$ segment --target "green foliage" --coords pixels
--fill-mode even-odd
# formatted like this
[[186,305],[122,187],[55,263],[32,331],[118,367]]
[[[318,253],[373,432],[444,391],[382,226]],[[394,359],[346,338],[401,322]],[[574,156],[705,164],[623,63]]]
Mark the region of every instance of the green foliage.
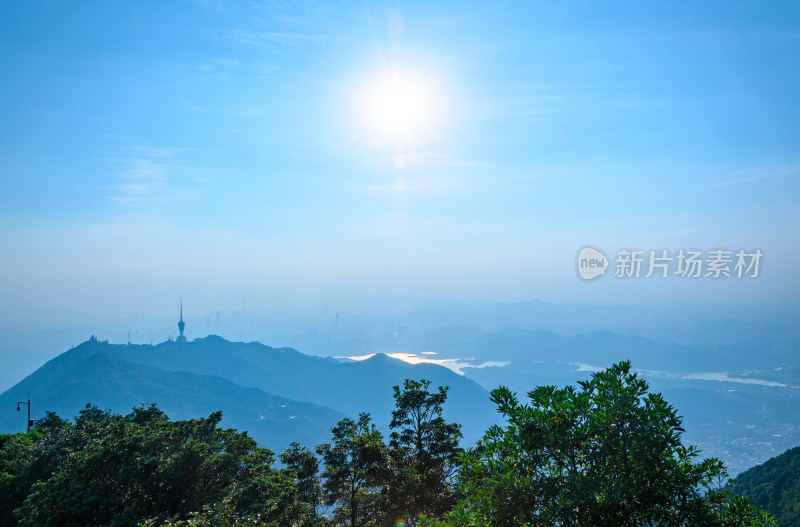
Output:
[[[0,525],[47,526],[137,525],[175,527],[323,526],[378,527],[398,525],[427,527],[604,526],[687,526],[750,527],[775,525],[770,516],[736,494],[746,494],[781,514],[785,525],[796,525],[800,450],[791,451],[752,474],[745,473],[730,485],[733,493],[717,488],[726,471],[717,459],[700,460],[697,449],[682,445],[681,417],[623,362],[574,387],[543,386],[528,393],[529,404],[523,404],[505,387],[493,391],[491,397],[508,422],[489,429],[480,443],[465,453],[459,448],[460,425],[448,423],[441,417],[448,389],[429,390],[431,382],[407,380],[395,389],[389,446],[366,413],[357,420],[343,419],[332,429],[332,441],[315,449],[326,467],[320,476],[320,460],[308,449],[294,442],[280,457],[286,468],[273,468],[273,455],[244,433],[220,428],[221,412],[202,419],[171,421],[156,406],[140,407],[123,417],[88,405],[72,423],[50,413],[26,434],[0,435]],[[332,507],[330,520],[316,512],[322,504]]]
[[299,498],[300,499],[315,509],[321,504],[321,482],[319,474],[319,459],[306,447],[302,447],[298,442],[293,442],[287,450],[280,454],[280,458],[287,468],[291,470],[295,477],[295,482]]
[[749,515],[766,522],[744,503],[730,503],[712,486],[726,474],[721,462],[715,459],[697,461],[698,450],[681,444],[681,420],[676,411],[658,394],[649,393],[647,383],[630,371],[630,363],[623,362],[593,376],[591,380],[579,383],[579,388],[544,386],[528,393],[530,404],[521,404],[515,394],[504,388],[495,389],[490,396],[507,420],[506,427],[491,427],[479,445],[463,456],[460,484],[465,497],[448,517],[454,525],[495,526],[581,526],[769,525],[765,523],[746,523]]
[[33,456],[34,446],[37,436],[36,432],[29,432],[25,434],[4,435],[0,436],[0,525],[14,525],[16,521],[13,515],[13,511],[24,498],[30,485],[24,475],[24,471],[31,463]]
[[221,503],[213,506],[204,506],[202,511],[191,513],[188,518],[183,520],[172,518],[162,522],[151,520],[141,524],[141,527],[279,527],[279,523],[271,522],[267,523],[259,514],[244,516],[237,512],[228,498]]
[[706,524],[724,527],[760,527],[777,525],[773,516],[768,512],[755,507],[749,500],[741,497],[733,497],[726,491],[715,491],[710,494],[706,504],[710,512],[711,520]]
[[728,484],[728,488],[733,495],[746,497],[757,506],[771,512],[776,518],[778,525],[786,527],[800,525],[800,446],[787,451],[782,454],[744,472]]
[[385,502],[385,514],[391,524],[400,521],[409,526],[416,525],[421,514],[436,518],[442,517],[457,501],[452,489],[452,478],[458,466],[457,459],[461,452],[459,441],[462,436],[459,424],[447,423],[442,416],[443,406],[447,398],[448,387],[440,387],[436,392],[429,391],[430,381],[406,380],[402,388],[398,386],[394,387],[395,408],[392,413],[390,448],[391,469],[387,476],[387,498]]
[[297,524],[313,513],[312,508],[298,500],[292,472],[272,469],[272,452],[258,447],[247,434],[219,428],[221,413],[211,414],[208,418],[173,422],[154,406],[136,408],[130,415],[121,416],[89,406],[70,424],[51,414],[36,424],[36,434],[6,441],[0,453],[4,484],[13,484],[15,502],[3,505],[3,518],[15,517],[20,525],[77,525],[84,526],[116,524],[131,525],[149,518],[181,518],[226,499],[242,514],[261,514],[265,520],[288,521]]
[[380,501],[383,476],[387,462],[386,448],[380,433],[372,423],[369,414],[361,413],[357,422],[347,418],[340,421],[332,430],[332,443],[317,446],[317,451],[322,457],[325,465],[323,490],[326,505],[335,507],[332,517],[337,525],[348,525],[352,527],[362,527],[378,525],[380,517]]

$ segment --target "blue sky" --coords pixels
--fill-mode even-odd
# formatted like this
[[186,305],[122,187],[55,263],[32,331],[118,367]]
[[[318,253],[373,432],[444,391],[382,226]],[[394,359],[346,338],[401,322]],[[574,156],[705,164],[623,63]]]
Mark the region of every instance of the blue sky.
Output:
[[[4,2],[0,11],[0,235],[0,312],[6,320],[32,321],[44,304],[55,321],[101,313],[169,313],[181,293],[197,311],[239,305],[244,296],[254,308],[409,296],[477,301],[540,299],[557,302],[622,303],[755,304],[796,303],[800,286],[796,272],[800,187],[800,6],[793,2],[674,2],[469,3],[463,2],[273,3],[212,1]],[[763,273],[757,280],[616,280],[608,276],[588,284],[576,277],[574,255],[586,243],[613,253],[618,249],[760,249],[765,253]],[[375,87],[395,75],[420,87],[426,101],[424,120],[400,131],[377,121],[370,103]]]

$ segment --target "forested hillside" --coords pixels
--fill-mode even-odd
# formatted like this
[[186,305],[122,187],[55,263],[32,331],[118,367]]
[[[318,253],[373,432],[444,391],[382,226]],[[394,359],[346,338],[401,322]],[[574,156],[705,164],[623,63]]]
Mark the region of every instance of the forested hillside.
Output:
[[729,488],[732,494],[743,496],[749,499],[755,505],[773,514],[781,527],[790,527],[800,525],[800,447],[796,447],[760,465],[745,471],[729,484]]

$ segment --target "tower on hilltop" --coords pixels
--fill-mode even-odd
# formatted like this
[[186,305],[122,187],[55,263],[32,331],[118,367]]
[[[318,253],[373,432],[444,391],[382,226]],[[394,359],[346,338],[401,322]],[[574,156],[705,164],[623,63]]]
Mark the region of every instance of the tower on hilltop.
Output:
[[187,338],[184,335],[185,322],[182,317],[182,299],[181,297],[180,312],[180,319],[178,323],[178,327],[180,334],[176,341],[180,343],[187,342]]

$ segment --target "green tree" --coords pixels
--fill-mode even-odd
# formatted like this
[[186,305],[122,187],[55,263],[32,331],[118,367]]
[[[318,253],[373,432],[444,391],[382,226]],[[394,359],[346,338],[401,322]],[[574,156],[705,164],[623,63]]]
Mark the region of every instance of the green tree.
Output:
[[767,515],[740,500],[731,502],[715,485],[726,475],[722,463],[716,459],[699,460],[697,448],[681,444],[681,419],[674,408],[658,394],[649,393],[647,383],[630,370],[630,362],[623,362],[592,376],[591,380],[563,388],[544,385],[528,393],[530,404],[521,404],[514,393],[505,388],[495,389],[490,396],[508,422],[504,427],[492,426],[477,447],[464,454],[459,484],[465,495],[449,516],[451,524],[461,526],[588,526],[771,525]]
[[[14,484],[16,504],[12,514],[20,525],[74,525],[87,526],[117,524],[132,525],[149,518],[180,519],[226,500],[242,515],[260,514],[263,521],[299,525],[307,524],[315,518],[313,508],[299,500],[292,471],[272,469],[273,457],[270,451],[259,447],[247,434],[220,428],[221,412],[211,414],[208,418],[172,422],[155,406],[135,408],[128,416],[121,416],[89,406],[70,424],[51,414],[38,423],[30,434],[4,443],[0,449],[0,462],[6,475],[0,481]],[[8,509],[4,508],[0,514],[7,518]]]
[[24,499],[32,484],[30,476],[26,472],[34,457],[34,447],[39,436],[34,430],[24,434],[20,433],[11,435],[5,434],[0,435],[0,525],[15,525],[16,521],[13,512]]
[[226,498],[223,502],[210,506],[204,506],[202,511],[193,512],[185,519],[170,518],[163,522],[152,520],[142,523],[140,527],[284,527],[281,523],[271,520],[267,520],[258,513],[247,515],[240,514],[231,502],[230,498]]
[[332,443],[317,446],[317,452],[321,455],[325,465],[323,490],[326,505],[335,507],[333,518],[337,524],[353,527],[364,527],[377,525],[380,520],[380,505],[383,476],[387,460],[386,448],[382,436],[372,423],[369,414],[361,413],[357,422],[347,418],[341,420],[332,430]]
[[319,459],[306,447],[302,447],[298,442],[292,442],[287,450],[280,454],[280,458],[286,467],[292,471],[296,479],[296,485],[299,498],[310,505],[314,509],[321,504],[321,482],[319,474]]
[[406,380],[402,388],[398,386],[394,387],[395,408],[392,413],[390,446],[391,470],[388,479],[388,495],[385,504],[385,513],[390,522],[401,520],[406,525],[416,525],[421,514],[436,518],[442,517],[456,503],[456,496],[453,491],[452,478],[458,466],[458,457],[461,452],[459,441],[462,436],[460,424],[446,423],[442,415],[449,387],[440,387],[435,391],[429,391],[430,380]]

